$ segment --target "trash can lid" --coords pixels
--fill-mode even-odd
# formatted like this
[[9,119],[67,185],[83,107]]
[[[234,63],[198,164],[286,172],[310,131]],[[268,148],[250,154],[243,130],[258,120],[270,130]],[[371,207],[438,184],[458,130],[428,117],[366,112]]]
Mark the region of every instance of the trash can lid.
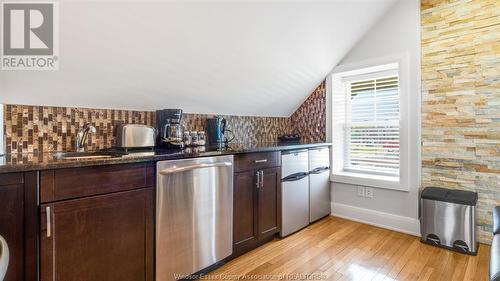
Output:
[[421,198],[426,199],[446,202],[467,205],[476,206],[478,196],[476,192],[467,191],[461,190],[454,190],[436,187],[428,187],[423,190],[421,194]]

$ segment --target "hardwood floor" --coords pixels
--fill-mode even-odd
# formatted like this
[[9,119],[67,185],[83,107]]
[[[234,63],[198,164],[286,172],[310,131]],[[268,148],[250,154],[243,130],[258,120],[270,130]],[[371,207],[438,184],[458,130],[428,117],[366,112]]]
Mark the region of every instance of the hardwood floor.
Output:
[[277,239],[228,263],[204,277],[205,280],[276,280],[280,279],[293,280],[362,280],[392,281],[402,280],[488,280],[489,246],[480,244],[478,256],[469,256],[424,244],[416,237],[335,217],[328,217],[295,234],[283,239]]

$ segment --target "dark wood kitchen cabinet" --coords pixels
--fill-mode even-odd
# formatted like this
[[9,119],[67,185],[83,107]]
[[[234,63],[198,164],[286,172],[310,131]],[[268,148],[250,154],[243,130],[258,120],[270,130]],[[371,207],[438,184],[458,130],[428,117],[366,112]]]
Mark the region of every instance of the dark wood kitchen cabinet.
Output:
[[36,207],[37,197],[37,172],[29,172],[25,173],[9,173],[0,175],[0,235],[5,239],[10,254],[9,263],[6,274],[3,281],[7,281],[36,280],[37,269],[36,265],[37,261],[36,253],[37,249],[37,211]]
[[[61,170],[41,172],[41,189],[42,201],[50,201],[50,199],[64,198],[64,200],[43,203],[40,207],[40,281],[66,280],[79,281],[99,280],[104,281],[153,281],[154,238],[153,225],[154,206],[152,181],[147,179],[150,167],[145,164],[112,166]],[[106,189],[108,194],[102,194]]]
[[268,153],[252,153],[239,155],[235,155],[234,198],[233,241],[233,255],[238,256],[257,247],[262,244],[271,240],[280,229],[281,220],[281,211],[280,169],[279,152],[272,152]]
[[257,218],[258,214],[257,205],[256,178],[253,170],[234,174],[234,196],[233,227],[233,238],[234,250],[235,252],[241,248],[249,247],[253,244],[255,244],[258,239],[258,225],[257,227],[258,220]]
[[263,239],[269,236],[274,236],[280,229],[280,214],[281,208],[279,208],[281,200],[280,196],[281,192],[280,185],[281,181],[280,174],[280,167],[272,167],[274,168],[261,169],[262,185],[258,190],[258,221],[259,239]]

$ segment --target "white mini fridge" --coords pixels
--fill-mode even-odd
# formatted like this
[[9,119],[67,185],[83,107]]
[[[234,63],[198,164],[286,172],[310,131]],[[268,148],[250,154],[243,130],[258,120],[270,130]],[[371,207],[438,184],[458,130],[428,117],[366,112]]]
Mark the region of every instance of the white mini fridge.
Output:
[[282,162],[281,171],[282,177],[281,181],[282,215],[282,225],[280,233],[281,237],[287,236],[305,227],[309,224],[309,199],[308,154],[308,150],[300,150],[298,151],[290,151],[282,152]]
[[330,151],[329,147],[322,147],[320,148],[315,148],[309,149],[309,153],[308,157],[309,163],[309,222],[313,222],[331,214],[330,191]]

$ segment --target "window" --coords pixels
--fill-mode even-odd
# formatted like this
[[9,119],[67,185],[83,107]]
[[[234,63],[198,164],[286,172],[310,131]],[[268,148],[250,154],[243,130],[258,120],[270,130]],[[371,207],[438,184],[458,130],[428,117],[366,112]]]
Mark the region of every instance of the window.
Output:
[[409,145],[408,141],[409,133],[408,129],[409,111],[407,92],[408,75],[406,71],[401,71],[399,62],[361,68],[332,74],[330,83],[332,102],[332,139],[333,145],[332,180],[336,182],[401,190],[408,190],[409,167]]
[[344,137],[346,146],[345,152],[344,171],[395,176],[399,176],[399,95],[398,76],[387,76],[373,79],[355,81],[346,83],[347,92],[349,96],[346,100],[346,120]]

